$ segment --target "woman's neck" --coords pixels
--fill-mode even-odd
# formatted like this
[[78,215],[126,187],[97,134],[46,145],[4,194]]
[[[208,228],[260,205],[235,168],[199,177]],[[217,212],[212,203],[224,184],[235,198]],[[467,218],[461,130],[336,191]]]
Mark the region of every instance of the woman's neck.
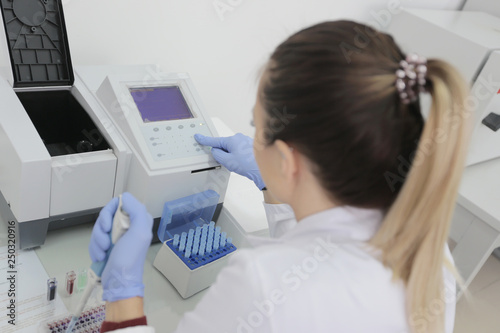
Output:
[[289,204],[292,208],[295,214],[296,219],[299,223],[305,217],[339,206],[340,205],[327,196],[323,188],[317,182],[311,182],[299,187]]

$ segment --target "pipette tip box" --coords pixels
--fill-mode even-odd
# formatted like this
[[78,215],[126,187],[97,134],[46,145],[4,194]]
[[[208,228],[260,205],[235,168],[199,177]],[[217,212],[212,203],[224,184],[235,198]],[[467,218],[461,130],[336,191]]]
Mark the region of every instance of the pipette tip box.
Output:
[[211,220],[220,197],[214,190],[208,190],[203,192],[169,202],[165,204],[158,231],[158,235],[163,244],[155,258],[154,265],[170,282],[183,298],[187,298],[208,287],[214,282],[220,270],[225,266],[230,255],[236,250],[236,246],[232,243],[232,239]]

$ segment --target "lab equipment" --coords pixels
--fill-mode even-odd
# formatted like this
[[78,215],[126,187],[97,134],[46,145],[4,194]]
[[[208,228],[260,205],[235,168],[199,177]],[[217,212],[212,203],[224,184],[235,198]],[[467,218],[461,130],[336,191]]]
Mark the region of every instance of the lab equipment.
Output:
[[[394,16],[388,31],[402,47],[407,52],[415,52],[429,58],[439,58],[447,61],[456,67],[471,86],[471,95],[465,104],[475,110],[469,116],[473,120],[474,126],[466,165],[472,165],[500,157],[500,133],[486,124],[489,113],[497,113],[500,108],[500,57],[500,18],[481,12],[411,9],[403,9],[400,14]],[[450,121],[469,121],[469,119],[454,119],[450,116]]]
[[[213,232],[214,226],[210,225],[209,233],[203,237],[199,237],[195,239],[187,239],[185,246],[182,240],[179,246],[174,245],[174,239],[169,240],[165,243],[184,263],[191,270],[207,264],[220,258],[236,250],[236,247],[231,242],[231,238],[225,240],[225,232],[221,242],[220,233],[218,238]],[[202,229],[199,225],[195,230],[197,231]]]
[[[105,318],[105,304],[100,304],[86,309],[81,314],[72,332],[77,333],[99,333],[102,324]],[[68,328],[71,320],[71,316],[63,316],[57,317],[41,323],[38,331],[41,333],[58,333],[65,332]]]
[[87,282],[87,269],[83,268],[78,271],[77,284],[77,291],[80,292],[84,290],[86,286]]
[[207,148],[200,146],[193,138],[195,132],[217,137],[216,131],[187,73],[163,73],[155,66],[82,67],[73,72],[61,0],[29,2],[0,0],[5,34],[0,35],[8,49],[12,74],[4,73],[0,81],[0,143],[0,213],[6,221],[15,221],[17,226],[18,245],[22,249],[43,245],[48,230],[81,223],[94,221],[99,210],[112,198],[123,192],[129,192],[140,198],[155,219],[155,228],[159,223],[164,202],[212,188],[221,195],[214,221],[221,211],[230,173],[215,161]]
[[165,203],[158,233],[158,237],[163,243],[154,261],[154,265],[172,284],[183,298],[187,298],[208,287],[214,282],[218,273],[225,265],[230,254],[234,252],[237,248],[226,235],[221,226],[217,226],[211,219],[215,211],[219,196],[215,191],[209,190],[200,193]]
[[197,142],[203,145],[212,147],[212,154],[216,161],[227,167],[228,170],[244,176],[253,181],[259,190],[263,190],[265,186],[255,159],[253,149],[253,139],[238,132],[236,135],[229,137],[208,137],[200,134],[194,135]]
[[[108,210],[117,206],[113,219],[111,229],[109,236],[111,240],[111,243],[104,258],[99,261],[93,261],[90,269],[88,272],[88,278],[89,282],[84,292],[67,328],[66,333],[71,333],[74,327],[77,323],[88,300],[95,286],[101,282],[101,277],[107,263],[107,261],[116,242],[123,236],[130,226],[130,219],[127,213],[122,208],[122,196],[120,195],[118,199],[118,203],[116,206],[116,199],[106,206],[101,213],[100,216],[111,213]],[[97,226],[101,229],[101,225]],[[105,299],[103,294],[103,299]]]
[[47,300],[50,301],[54,300],[57,294],[57,280],[54,276],[54,278],[49,278],[47,281]]
[[[136,88],[129,89],[131,94],[144,122],[153,122],[170,120],[187,119],[194,118],[185,100],[179,87],[175,86],[168,86],[166,87]],[[167,105],[170,103],[172,107],[165,110],[160,106]]]
[[74,287],[76,278],[76,275],[74,271],[70,271],[66,273],[66,291],[68,295],[72,295],[74,291]]

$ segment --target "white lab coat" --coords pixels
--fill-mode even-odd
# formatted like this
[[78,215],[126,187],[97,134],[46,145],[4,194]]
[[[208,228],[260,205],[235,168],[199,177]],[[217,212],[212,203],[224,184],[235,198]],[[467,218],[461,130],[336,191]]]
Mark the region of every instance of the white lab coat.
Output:
[[[312,215],[297,223],[289,205],[265,205],[272,239],[252,238],[255,247],[251,249],[240,249],[233,255],[228,264],[194,310],[184,315],[175,332],[236,332],[241,333],[264,332],[363,332],[410,333],[410,328],[405,311],[405,288],[401,282],[392,282],[392,271],[385,268],[374,256],[375,252],[366,245],[381,224],[382,216],[381,211],[343,207],[338,207]],[[435,301],[429,308],[411,315],[411,324],[422,329],[432,318],[432,314],[442,310],[446,313],[446,333],[453,333],[455,310],[455,279],[446,269],[444,297]],[[122,333],[153,332],[152,328],[142,326],[115,331]],[[451,259],[447,246],[446,255]]]

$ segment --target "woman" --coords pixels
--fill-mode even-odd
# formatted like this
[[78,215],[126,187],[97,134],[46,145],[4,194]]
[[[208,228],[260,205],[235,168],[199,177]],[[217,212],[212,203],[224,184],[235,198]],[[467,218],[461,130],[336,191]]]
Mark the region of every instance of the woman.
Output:
[[[246,148],[253,140],[240,134],[227,138],[195,137],[200,143],[211,146],[214,157],[229,169],[251,178],[264,193],[266,210],[273,238],[251,249],[239,250],[194,310],[183,317],[176,331],[183,332],[452,332],[454,319],[455,272],[446,242],[451,218],[464,163],[469,132],[463,102],[466,96],[465,84],[455,70],[442,61],[403,54],[390,36],[353,22],[338,21],[319,24],[296,33],[280,45],[271,56],[260,82],[253,114],[256,131],[253,153]],[[132,227],[114,248],[103,276],[104,299],[108,301],[105,330],[135,325],[126,332],[149,332],[142,309],[142,267],[151,236],[151,219],[144,207],[128,195],[122,199],[132,221]],[[116,205],[116,199],[104,208],[94,228],[90,248],[92,260],[102,259],[109,244],[107,236]],[[432,108],[425,124],[421,113],[419,95],[424,92],[432,95]]]

